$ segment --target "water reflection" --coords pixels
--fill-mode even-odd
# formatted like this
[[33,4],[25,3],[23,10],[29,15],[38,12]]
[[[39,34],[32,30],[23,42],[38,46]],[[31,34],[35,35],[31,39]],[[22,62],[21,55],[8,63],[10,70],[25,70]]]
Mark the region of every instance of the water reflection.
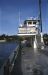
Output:
[[17,43],[16,42],[12,42],[8,43],[10,42],[6,42],[4,43],[0,43],[0,68],[1,66],[5,61],[6,59],[7,61],[7,59],[12,52],[13,50],[14,52],[15,47],[16,49]]

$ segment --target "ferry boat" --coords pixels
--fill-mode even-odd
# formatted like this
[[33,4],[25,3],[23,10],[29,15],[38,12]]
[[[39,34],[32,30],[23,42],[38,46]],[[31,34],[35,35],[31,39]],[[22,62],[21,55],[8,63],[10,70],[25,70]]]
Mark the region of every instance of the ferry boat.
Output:
[[[20,25],[18,29],[18,35],[19,37],[23,37],[24,39],[25,40],[30,41],[31,46],[33,46],[35,48],[39,47],[41,43],[41,32],[40,19],[36,18],[30,18],[26,20],[23,22],[24,23]],[[27,38],[29,39],[26,39]]]

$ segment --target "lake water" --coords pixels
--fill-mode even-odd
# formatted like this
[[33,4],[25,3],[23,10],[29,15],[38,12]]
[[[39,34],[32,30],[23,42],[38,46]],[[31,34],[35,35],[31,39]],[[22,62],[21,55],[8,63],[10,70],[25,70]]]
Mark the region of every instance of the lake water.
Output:
[[3,43],[0,43],[0,68],[2,64],[6,61],[9,56],[15,49],[17,45],[17,43],[15,42],[7,42]]

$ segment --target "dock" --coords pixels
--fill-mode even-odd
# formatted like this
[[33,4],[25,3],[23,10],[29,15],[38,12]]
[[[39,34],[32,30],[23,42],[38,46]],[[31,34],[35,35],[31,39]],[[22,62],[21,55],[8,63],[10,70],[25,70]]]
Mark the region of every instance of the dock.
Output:
[[13,53],[11,53],[11,54],[7,60],[3,65],[0,70],[0,75],[48,75],[48,46],[44,46],[46,47],[43,49],[34,49],[33,47],[29,46],[23,46],[22,47],[21,42],[17,47]]
[[[17,61],[15,61],[15,64],[13,69],[11,73],[11,75],[48,75],[48,58],[47,53],[43,52],[46,50],[40,50],[42,51],[35,49],[34,51],[32,47],[25,47],[21,49],[21,53],[19,53],[19,57],[20,56]],[[48,52],[48,51],[47,50],[47,52]],[[22,55],[20,55],[20,54],[21,54]]]

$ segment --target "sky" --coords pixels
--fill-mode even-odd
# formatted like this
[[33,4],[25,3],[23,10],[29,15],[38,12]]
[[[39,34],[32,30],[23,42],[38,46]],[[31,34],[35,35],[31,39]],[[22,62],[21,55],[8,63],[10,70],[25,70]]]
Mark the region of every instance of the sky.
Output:
[[[19,9],[20,11],[20,23],[21,23],[26,19],[30,17],[37,17],[39,14],[39,6],[38,1],[40,0],[0,0],[0,35],[4,34],[9,35],[16,35],[18,33],[19,21]],[[48,33],[48,0],[41,0],[42,4],[41,3],[42,15],[42,21],[43,33]]]

